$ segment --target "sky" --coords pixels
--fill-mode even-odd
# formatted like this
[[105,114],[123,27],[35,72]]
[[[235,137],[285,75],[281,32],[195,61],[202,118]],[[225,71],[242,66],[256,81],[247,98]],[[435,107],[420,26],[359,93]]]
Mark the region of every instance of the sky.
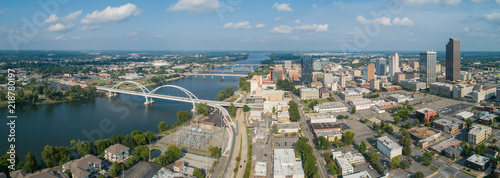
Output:
[[0,2],[0,50],[250,50],[341,51],[346,52],[357,51],[418,51],[429,50],[444,51],[449,38],[461,39],[461,51],[500,51],[500,0],[359,0],[339,1],[317,0],[173,0],[155,1],[123,0],[89,0],[85,1],[67,0],[21,0]]

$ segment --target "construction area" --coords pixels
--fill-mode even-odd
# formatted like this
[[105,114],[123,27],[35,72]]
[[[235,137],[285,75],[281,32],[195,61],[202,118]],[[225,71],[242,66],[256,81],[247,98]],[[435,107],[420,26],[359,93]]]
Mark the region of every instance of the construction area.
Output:
[[181,146],[198,149],[206,148],[211,139],[214,134],[214,131],[212,130],[207,129],[203,128],[203,124],[192,124],[183,127],[178,131],[178,135],[177,133],[175,139],[175,144]]

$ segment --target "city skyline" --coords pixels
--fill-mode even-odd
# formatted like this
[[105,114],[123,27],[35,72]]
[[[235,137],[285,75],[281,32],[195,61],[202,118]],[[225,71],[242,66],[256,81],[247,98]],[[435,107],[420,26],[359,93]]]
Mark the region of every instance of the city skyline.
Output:
[[[213,0],[181,0],[151,4],[138,1],[115,2],[107,1],[98,1],[86,2],[70,1],[64,4],[57,4],[57,8],[51,7],[48,12],[39,3],[6,2],[0,10],[0,50],[7,50],[268,50],[272,51],[291,50],[364,51],[415,51],[428,50],[445,51],[442,40],[450,37],[462,39],[462,51],[499,51],[500,46],[496,45],[500,40],[498,28],[500,17],[498,1],[414,1],[406,0],[384,1],[367,0],[363,1],[315,1],[311,2],[291,1],[257,1],[250,3],[243,1],[230,2]],[[26,24],[33,24],[35,32],[28,31]],[[365,31],[367,27],[376,27],[377,31],[373,32]],[[372,14],[385,14],[376,16]]]

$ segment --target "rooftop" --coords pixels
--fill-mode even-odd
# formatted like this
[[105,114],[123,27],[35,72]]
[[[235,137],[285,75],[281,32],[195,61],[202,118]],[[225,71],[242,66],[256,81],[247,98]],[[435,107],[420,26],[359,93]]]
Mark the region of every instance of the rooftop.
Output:
[[319,92],[318,89],[314,88],[302,88],[301,87],[300,92]]
[[361,171],[363,172],[359,172],[347,175],[344,175],[343,178],[372,178],[368,172],[366,171]]
[[333,129],[338,128],[339,130],[343,130],[344,128],[344,126],[340,124],[336,124],[336,123],[331,122],[329,123],[311,123],[311,128],[312,126],[313,130],[329,129]]
[[404,95],[398,94],[392,94],[394,95],[390,95],[390,97],[398,99],[408,99],[409,97]]
[[448,127],[452,128],[455,127],[459,126],[464,124],[464,123],[460,121],[456,121],[454,120],[452,121],[444,119],[440,119],[435,121],[434,122],[434,123],[442,125]]
[[340,93],[343,93],[345,95],[359,95],[360,93],[356,91],[352,90],[346,90]]
[[304,175],[304,172],[302,168],[302,164],[300,158],[295,158],[295,153],[293,149],[274,149],[274,175],[276,176],[280,176],[284,177],[287,175]]
[[346,107],[343,103],[339,102],[327,102],[329,103],[324,103],[316,105],[315,107],[317,107],[321,109],[333,108],[337,108]]
[[378,142],[379,144],[379,142],[383,144],[383,145],[391,150],[396,149],[402,148],[401,146],[392,140],[387,137],[388,136],[385,136],[377,138]]
[[474,135],[480,134],[481,133],[485,130],[491,129],[490,127],[481,125],[473,125],[469,132],[469,134]]
[[331,137],[337,135],[342,135],[342,132],[341,132],[337,130],[329,130],[327,131],[319,131],[315,132],[317,137],[322,136]]
[[475,154],[471,156],[467,159],[467,161],[475,163],[475,164],[483,166],[489,162],[490,160],[489,158],[476,154]]
[[260,117],[262,114],[262,112],[260,111],[251,111],[249,116],[255,116]]
[[114,144],[116,145],[112,145],[105,150],[105,151],[115,155],[119,155],[120,154],[124,151],[129,150],[129,148],[123,145],[119,144]]
[[287,111],[283,112],[278,112],[278,117],[289,117],[289,112]]
[[278,123],[276,124],[278,129],[300,129],[300,126],[298,122],[293,122],[295,123]]
[[409,133],[416,137],[420,139],[424,139],[428,137],[433,136],[439,133],[441,133],[440,132],[436,130],[429,127],[419,127],[421,128],[417,128],[410,130],[409,129]]
[[458,140],[454,138],[451,138],[438,144],[431,147],[431,149],[436,150],[434,151],[440,152],[444,149],[454,145],[460,144],[463,141]]
[[427,108],[423,108],[415,111],[417,112],[424,113],[431,112],[434,110]]
[[267,174],[267,162],[257,162],[254,170],[255,170],[254,176],[266,176]]

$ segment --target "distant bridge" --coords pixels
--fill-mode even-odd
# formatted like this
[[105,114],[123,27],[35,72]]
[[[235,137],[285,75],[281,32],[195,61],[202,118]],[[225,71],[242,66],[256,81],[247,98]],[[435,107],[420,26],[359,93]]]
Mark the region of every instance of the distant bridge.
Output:
[[216,76],[222,77],[223,80],[225,76],[230,77],[246,77],[249,75],[243,74],[228,74],[220,73],[222,74],[202,73],[185,73],[182,75],[191,76],[195,76],[195,78],[198,76],[202,76],[204,80],[206,76],[211,76],[211,77],[213,80],[215,75]]

